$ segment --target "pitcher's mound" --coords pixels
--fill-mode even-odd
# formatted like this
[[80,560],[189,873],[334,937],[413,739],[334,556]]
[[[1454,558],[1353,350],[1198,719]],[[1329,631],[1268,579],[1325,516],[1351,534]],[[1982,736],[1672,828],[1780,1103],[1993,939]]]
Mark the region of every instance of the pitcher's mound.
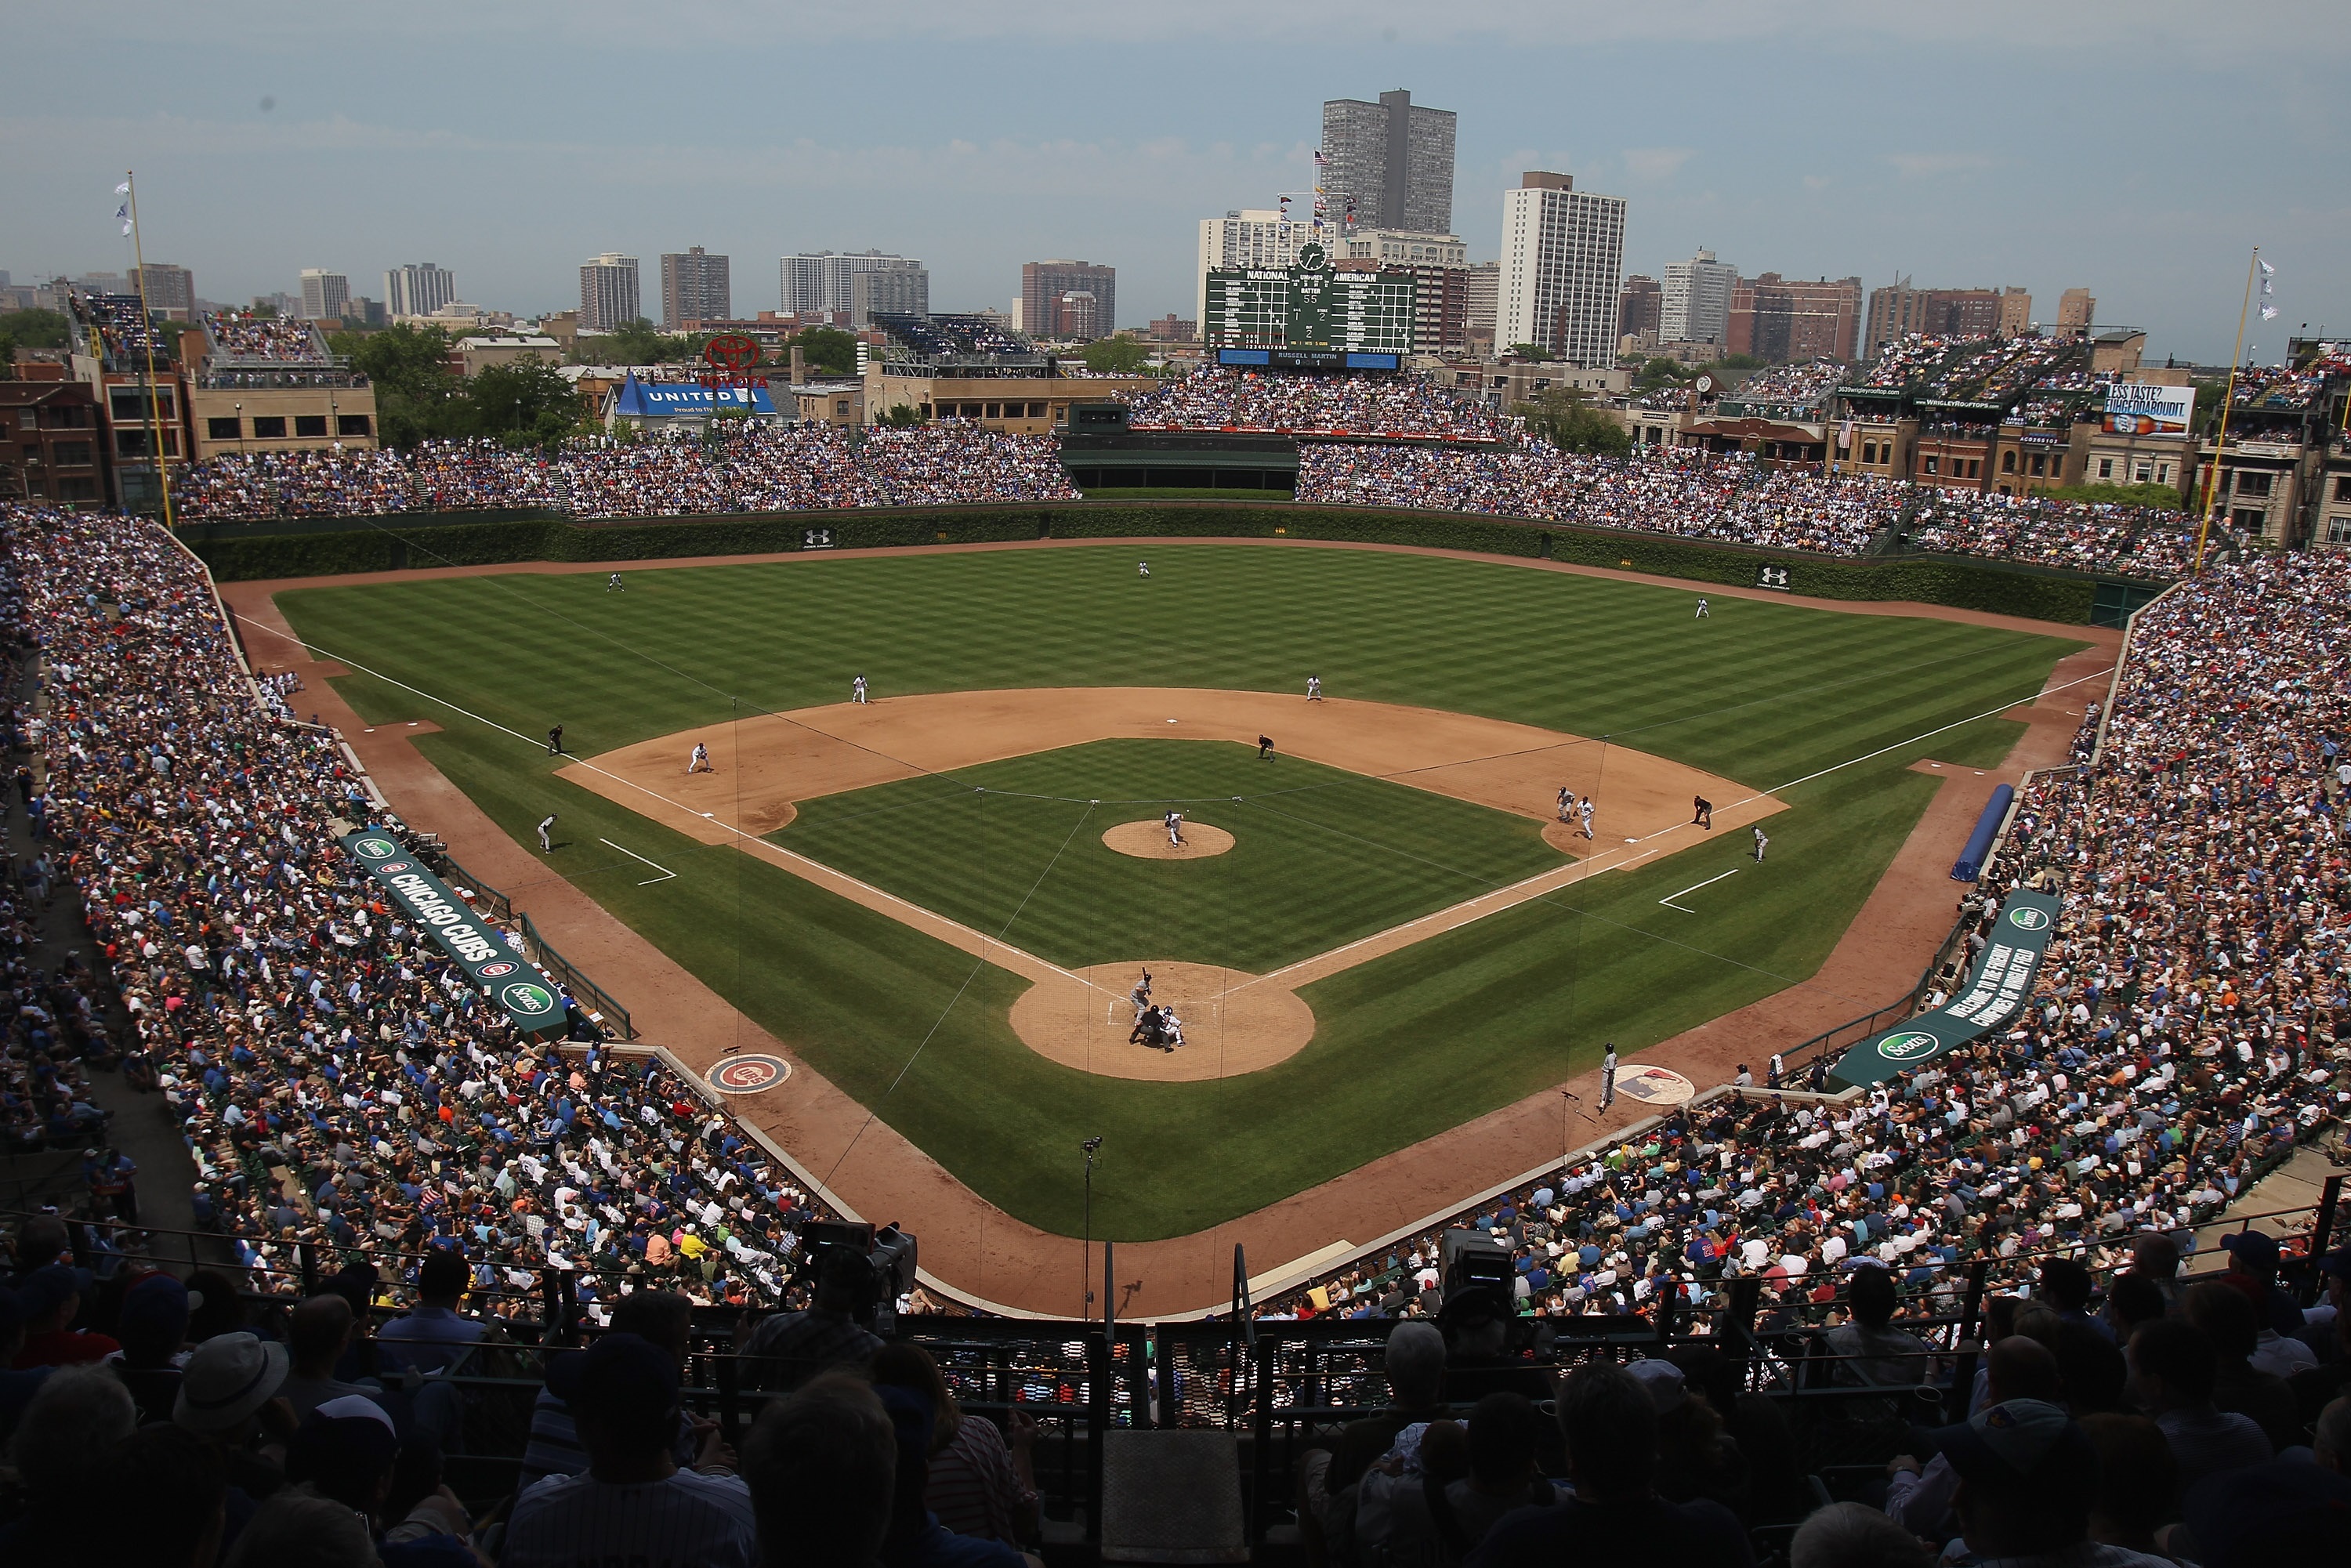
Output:
[[[1022,1040],[1041,1056],[1085,1073],[1174,1082],[1215,1080],[1259,1071],[1290,1058],[1311,1040],[1315,1019],[1306,1003],[1277,980],[1259,978],[1240,970],[1181,962],[1098,965],[1077,972],[1078,979],[1053,977],[1040,981],[1015,1000],[1009,1019]],[[1172,1007],[1181,1021],[1185,1045],[1172,1051],[1129,1042],[1136,1016],[1128,993],[1145,967],[1153,973],[1153,1002]]]
[[1163,821],[1152,820],[1118,824],[1103,833],[1102,841],[1109,849],[1133,857],[1164,860],[1194,860],[1225,853],[1235,846],[1234,835],[1223,829],[1204,823],[1185,822],[1181,830],[1185,843],[1170,845]]

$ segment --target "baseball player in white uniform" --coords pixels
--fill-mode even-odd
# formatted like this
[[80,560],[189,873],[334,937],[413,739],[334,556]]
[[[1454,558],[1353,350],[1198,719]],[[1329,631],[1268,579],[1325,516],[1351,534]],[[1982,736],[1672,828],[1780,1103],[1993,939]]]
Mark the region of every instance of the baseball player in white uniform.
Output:
[[1758,825],[1752,829],[1754,844],[1753,856],[1758,864],[1763,862],[1769,841],[1761,827]]
[[1168,836],[1168,841],[1171,847],[1180,847],[1184,843],[1180,831],[1184,814],[1176,810],[1171,810],[1165,814],[1164,821]]
[[1694,618],[1702,619],[1710,618],[1710,611],[1708,600],[1702,595],[1698,601]]
[[1134,1022],[1140,1023],[1144,1014],[1150,1005],[1152,980],[1148,968],[1142,971],[1141,977],[1131,989],[1130,998],[1134,1009]]
[[550,831],[557,820],[556,814],[550,813],[538,826],[538,835],[541,843],[543,852],[551,852],[552,847]]
[[869,703],[869,688],[866,677],[860,674],[854,677],[852,684],[852,702],[857,705],[865,705]]
[[698,772],[715,772],[705,745],[697,741],[692,750],[686,773],[690,775]]
[[1595,807],[1592,797],[1583,797],[1577,809],[1579,813],[1583,835],[1588,840],[1593,839],[1593,818]]
[[1562,823],[1568,823],[1573,821],[1576,805],[1576,796],[1571,788],[1562,787],[1558,792],[1557,804],[1557,818]]
[[1147,560],[1138,560],[1138,574],[1140,579],[1148,579],[1151,574]]
[[607,591],[626,591],[621,574],[616,571],[610,575],[607,586]]
[[1322,700],[1322,682],[1319,676],[1311,675],[1307,678],[1306,688],[1307,700],[1318,702]]

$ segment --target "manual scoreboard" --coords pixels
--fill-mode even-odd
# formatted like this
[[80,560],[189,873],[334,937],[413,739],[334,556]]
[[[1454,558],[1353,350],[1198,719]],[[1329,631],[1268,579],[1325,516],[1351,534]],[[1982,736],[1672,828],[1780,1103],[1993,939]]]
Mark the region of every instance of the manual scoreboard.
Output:
[[1418,280],[1407,271],[1335,271],[1321,246],[1310,245],[1300,249],[1297,266],[1286,268],[1226,268],[1208,271],[1204,339],[1208,347],[1405,355],[1413,352]]

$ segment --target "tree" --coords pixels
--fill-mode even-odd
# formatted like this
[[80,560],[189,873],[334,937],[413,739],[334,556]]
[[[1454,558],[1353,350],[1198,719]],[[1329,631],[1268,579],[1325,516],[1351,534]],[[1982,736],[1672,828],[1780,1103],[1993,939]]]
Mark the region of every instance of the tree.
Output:
[[852,333],[838,329],[819,327],[805,329],[789,340],[787,348],[795,347],[801,349],[805,363],[810,371],[831,376],[850,376],[855,373],[857,340]]
[[465,434],[496,438],[512,446],[552,446],[578,432],[581,420],[580,404],[574,388],[553,365],[534,359],[485,368],[465,382],[464,399]]
[[1149,351],[1143,343],[1130,337],[1113,337],[1087,343],[1081,351],[1081,356],[1088,370],[1098,373],[1132,375],[1146,372]]
[[1535,343],[1522,342],[1510,345],[1508,350],[1508,356],[1514,359],[1531,361],[1550,361],[1556,356],[1548,349]]
[[1582,389],[1552,389],[1539,394],[1534,402],[1517,404],[1512,412],[1525,418],[1528,430],[1567,452],[1622,455],[1631,451],[1631,433],[1604,411],[1590,406]]
[[367,376],[376,390],[379,434],[385,444],[406,449],[427,438],[457,434],[467,421],[455,406],[465,394],[447,361],[453,345],[447,332],[436,326],[419,328],[404,324],[365,334],[338,333],[329,341],[336,352],[348,354],[351,369]]
[[577,340],[572,356],[573,362],[625,365],[647,365],[687,359],[694,348],[684,336],[663,335],[649,319],[639,317],[601,336],[583,336]]
[[40,350],[55,350],[66,348],[69,341],[69,325],[66,317],[58,312],[41,309],[25,309],[0,316],[0,339],[14,346]]
[[896,429],[911,428],[922,423],[921,416],[914,406],[902,402],[883,412],[875,422],[886,427]]
[[2183,509],[2182,493],[2172,486],[2146,483],[2126,485],[2089,483],[2077,486],[2054,487],[2033,492],[2047,498],[2097,504],[2114,504],[2175,510]]

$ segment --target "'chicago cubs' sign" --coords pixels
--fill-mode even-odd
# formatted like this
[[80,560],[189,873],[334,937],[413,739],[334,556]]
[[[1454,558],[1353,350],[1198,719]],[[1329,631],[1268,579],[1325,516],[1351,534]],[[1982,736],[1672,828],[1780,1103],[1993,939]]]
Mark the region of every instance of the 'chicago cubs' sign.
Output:
[[707,1074],[707,1082],[719,1092],[730,1094],[756,1093],[776,1086],[790,1075],[790,1065],[778,1056],[753,1054],[734,1057],[723,1061]]
[[515,960],[501,934],[484,922],[441,879],[403,857],[399,843],[384,833],[362,831],[345,835],[341,841],[404,915],[428,934],[528,1034],[562,1027],[566,1014],[561,998],[535,975],[517,980],[508,977],[529,973]]

